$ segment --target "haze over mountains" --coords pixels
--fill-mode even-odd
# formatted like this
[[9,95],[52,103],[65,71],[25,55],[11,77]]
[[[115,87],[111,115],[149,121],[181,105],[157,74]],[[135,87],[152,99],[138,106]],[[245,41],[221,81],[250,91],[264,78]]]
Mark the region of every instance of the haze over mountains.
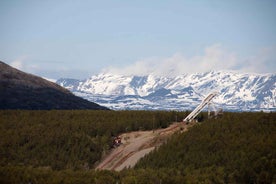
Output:
[[40,77],[23,72],[12,67],[0,61],[0,109],[35,109],[33,110],[54,109],[108,109],[92,102],[90,102],[74,95],[68,90],[52,82],[50,82]]
[[211,92],[216,91],[220,94],[214,100],[216,106],[231,111],[257,111],[261,110],[276,111],[276,74],[254,74],[238,73],[226,71],[213,71],[211,72],[181,75],[174,77],[169,77],[150,75],[143,76],[125,75],[120,75],[109,73],[102,73],[91,77],[85,80],[67,79],[59,79],[56,83],[68,89],[77,95],[105,106],[114,109],[137,109],[144,110],[148,109],[175,110],[190,110],[199,104],[203,98]]

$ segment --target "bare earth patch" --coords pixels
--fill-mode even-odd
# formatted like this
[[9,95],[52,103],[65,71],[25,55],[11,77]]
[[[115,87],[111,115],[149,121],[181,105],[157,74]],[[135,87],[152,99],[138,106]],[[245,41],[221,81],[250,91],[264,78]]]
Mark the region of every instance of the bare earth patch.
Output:
[[131,168],[135,166],[139,159],[140,159],[153,150],[161,145],[166,142],[169,137],[176,132],[181,131],[187,131],[189,127],[193,126],[194,124],[187,125],[183,123],[173,123],[168,127],[164,129],[159,129],[152,131],[140,131],[125,133],[119,136],[122,138],[122,144],[118,147],[113,149],[100,163],[96,168],[100,170],[111,170],[120,171],[125,168]]

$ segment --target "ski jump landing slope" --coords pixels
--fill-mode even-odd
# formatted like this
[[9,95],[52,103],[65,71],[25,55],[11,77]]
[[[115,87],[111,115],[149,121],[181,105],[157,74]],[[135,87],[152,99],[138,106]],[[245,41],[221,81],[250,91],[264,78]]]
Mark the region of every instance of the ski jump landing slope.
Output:
[[104,157],[100,163],[95,169],[102,170],[111,170],[120,171],[126,168],[130,168],[134,167],[138,160],[162,144],[165,143],[168,138],[174,133],[181,130],[183,131],[187,131],[189,127],[193,126],[193,122],[188,125],[184,123],[173,123],[168,127],[164,129],[159,129],[152,131],[138,131],[127,133],[120,135],[122,140],[122,144],[118,147],[113,149],[109,154]]

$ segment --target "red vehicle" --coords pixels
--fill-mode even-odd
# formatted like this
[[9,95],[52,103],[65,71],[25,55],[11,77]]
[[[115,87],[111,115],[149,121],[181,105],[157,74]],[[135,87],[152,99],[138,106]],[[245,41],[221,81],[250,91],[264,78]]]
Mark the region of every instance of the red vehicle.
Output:
[[122,144],[121,141],[121,137],[118,136],[114,138],[113,141],[113,147],[117,147],[121,145]]

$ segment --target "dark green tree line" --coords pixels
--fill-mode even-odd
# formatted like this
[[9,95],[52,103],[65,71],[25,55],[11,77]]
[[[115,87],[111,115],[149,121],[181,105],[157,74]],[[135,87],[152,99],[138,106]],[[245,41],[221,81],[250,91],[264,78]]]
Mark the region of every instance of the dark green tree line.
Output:
[[87,169],[92,168],[97,161],[101,159],[102,153],[108,151],[111,147],[112,141],[112,137],[126,131],[147,130],[154,128],[166,127],[174,120],[174,116],[179,112],[143,111],[91,111],[87,110],[73,111],[59,111],[0,111],[0,165],[13,164],[18,164],[28,166],[48,166],[55,170],[66,169]]

